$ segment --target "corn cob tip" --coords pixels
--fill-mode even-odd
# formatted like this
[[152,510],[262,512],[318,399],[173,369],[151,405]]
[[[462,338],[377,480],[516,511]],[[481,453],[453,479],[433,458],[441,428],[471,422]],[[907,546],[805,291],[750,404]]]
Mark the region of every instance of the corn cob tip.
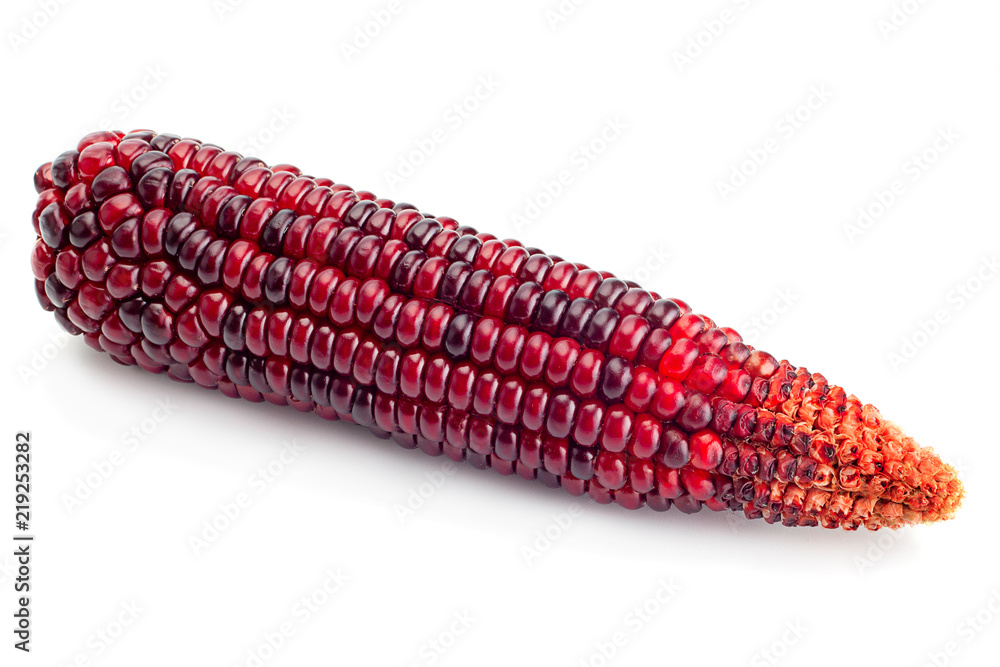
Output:
[[[815,425],[826,424],[831,442],[837,443],[834,464],[836,478],[833,486],[837,488],[829,499],[822,517],[849,530],[864,525],[867,529],[897,528],[952,519],[964,496],[964,488],[954,467],[944,462],[931,447],[922,447],[911,437],[905,435],[898,425],[883,418],[878,409],[869,404],[863,404],[853,395],[844,400],[843,414],[834,422],[831,414],[820,414]],[[822,457],[822,448],[815,451]],[[834,394],[841,390],[834,388]]]

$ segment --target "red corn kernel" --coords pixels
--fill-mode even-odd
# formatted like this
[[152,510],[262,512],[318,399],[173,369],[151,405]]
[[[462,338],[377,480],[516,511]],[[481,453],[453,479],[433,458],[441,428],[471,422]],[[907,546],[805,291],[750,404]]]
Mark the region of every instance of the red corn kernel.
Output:
[[735,402],[741,402],[746,397],[750,390],[752,381],[750,374],[740,368],[729,370],[724,379],[716,391],[716,395]]
[[544,429],[551,396],[550,388],[543,384],[533,384],[528,386],[524,401],[522,412],[522,424],[527,430],[540,431]]
[[684,380],[694,367],[696,361],[700,353],[697,343],[687,338],[683,338],[672,334],[674,341],[671,346],[661,360],[658,369],[660,375],[680,381]]
[[603,452],[596,457],[594,469],[596,479],[600,485],[607,489],[620,489],[625,485],[626,477],[626,465],[625,456],[619,453]]
[[684,487],[681,481],[679,470],[664,467],[657,465],[655,469],[656,490],[659,495],[667,499],[676,499],[685,493]]
[[460,410],[465,410],[470,407],[477,374],[473,365],[468,362],[464,362],[454,367],[449,379],[448,403],[454,408]]
[[715,487],[711,473],[707,471],[689,466],[680,469],[680,479],[684,488],[691,497],[697,500],[704,501],[712,497],[715,493]]
[[189,346],[195,348],[200,348],[206,344],[209,339],[200,323],[196,305],[193,305],[188,308],[179,314],[177,321],[177,331],[179,340]]
[[493,318],[485,317],[480,319],[474,330],[470,350],[471,359],[481,365],[490,364],[494,358],[495,352],[500,336],[502,326],[499,320]]
[[[318,271],[313,279],[309,294],[309,310],[318,316],[326,313],[333,295],[341,280],[344,276],[340,271],[331,267],[327,267]],[[227,286],[229,282],[224,282]],[[229,254],[232,255],[232,249]]]
[[439,288],[444,277],[445,272],[449,266],[448,260],[440,257],[430,258],[422,265],[415,278],[413,288],[413,294],[418,297],[429,299],[435,299]]
[[501,422],[512,425],[516,425],[520,418],[521,407],[525,398],[526,390],[524,382],[517,378],[509,378],[500,385],[496,400],[496,409],[497,417]]
[[[132,164],[136,158],[143,154],[152,150],[151,146],[145,141],[137,139],[126,139],[115,146],[115,162],[126,170],[130,169]],[[184,167],[177,167],[178,170]]]
[[684,384],[691,389],[707,394],[713,393],[726,377],[727,369],[725,363],[717,356],[704,355],[697,359],[691,371],[684,380]]
[[703,317],[690,313],[682,315],[671,327],[669,332],[674,339],[690,339],[695,337],[704,331],[708,326]]
[[128,219],[142,216],[144,211],[138,199],[130,193],[124,193],[114,196],[105,201],[101,206],[98,213],[98,219],[102,228],[106,234],[110,234],[118,224]]
[[397,342],[405,348],[411,347],[417,344],[420,338],[428,308],[427,302],[422,300],[414,299],[407,302],[400,311],[395,332]]
[[[360,346],[361,339],[357,332],[352,330],[348,330],[339,334],[334,344],[333,357],[333,370],[342,375],[346,375],[350,374],[357,351]],[[279,327],[278,331],[279,337],[275,342],[280,345],[281,342],[280,335],[282,331]],[[279,316],[280,310],[272,315],[272,319]],[[273,327],[269,327],[269,335]]]
[[[95,203],[90,189],[86,183],[78,183],[69,189],[65,195],[64,205],[71,215],[75,216],[89,209],[94,207]],[[126,184],[123,189],[112,192],[107,196],[111,196],[128,188]],[[107,170],[105,174],[112,170]]]
[[78,173],[85,183],[90,183],[103,170],[115,164],[115,145],[108,142],[98,142],[89,145],[81,150],[77,163]]
[[452,309],[446,305],[437,303],[430,307],[425,318],[422,336],[422,342],[424,347],[430,351],[437,351],[443,348],[444,339],[453,315]]
[[53,271],[61,283],[69,289],[75,289],[83,280],[82,266],[80,254],[74,249],[60,251],[53,262],[53,254],[51,249],[39,241],[36,245],[32,257],[32,267],[34,275],[37,280],[45,280]]
[[676,424],[690,433],[705,428],[711,421],[713,413],[710,400],[700,393],[693,392],[686,394],[684,406],[676,419]]
[[483,308],[483,314],[487,316],[496,317],[502,319],[506,317],[507,310],[510,302],[519,285],[516,279],[509,275],[499,275],[493,282],[487,295]]
[[542,450],[543,440],[540,434],[528,431],[530,432],[522,432],[520,439],[519,456],[519,467],[529,469],[536,469],[542,467]]
[[694,433],[690,436],[689,441],[691,456],[691,465],[704,470],[713,470],[722,463],[723,447],[719,436],[713,431],[705,429]]
[[627,315],[620,320],[611,339],[608,350],[608,355],[621,357],[631,362],[635,361],[642,348],[643,342],[650,333],[651,327],[648,321],[638,315]]
[[427,356],[422,350],[413,350],[403,355],[400,360],[399,377],[399,388],[403,394],[411,398],[419,398],[423,391],[423,380],[427,363]]
[[768,378],[776,372],[778,367],[777,360],[771,355],[765,352],[758,350],[751,352],[742,368],[754,378]]
[[637,288],[631,288],[620,297],[616,302],[614,308],[617,313],[623,317],[630,315],[637,315],[644,316],[647,311],[651,308],[655,300],[651,294],[645,290]]
[[752,351],[748,346],[741,342],[736,341],[728,344],[721,349],[719,355],[730,369],[740,369]]
[[402,258],[409,249],[404,243],[399,241],[389,240],[383,244],[382,248],[375,265],[373,275],[387,281],[391,279],[397,266],[400,262]]
[[444,357],[437,356],[433,358],[428,362],[425,380],[425,394],[428,400],[437,403],[443,402],[448,388],[448,384],[452,367],[451,363]]
[[562,261],[556,263],[549,272],[543,287],[545,291],[556,290],[566,291],[579,272],[579,270],[573,263]]
[[568,436],[572,429],[577,410],[577,403],[570,393],[560,392],[552,396],[547,415],[545,426],[548,433],[557,438],[564,438]]
[[554,475],[558,475],[562,476],[567,474],[569,469],[569,444],[567,440],[554,438],[547,435],[542,438],[542,463],[545,470]]
[[146,264],[142,269],[140,285],[143,293],[148,297],[155,298],[162,296],[167,283],[168,283],[173,275],[173,270],[170,264],[165,261],[154,261]]
[[494,274],[498,277],[507,276],[514,277],[518,274],[529,256],[528,252],[522,247],[509,247],[500,254],[495,263],[493,270]]
[[603,365],[603,355],[594,350],[584,350],[578,357],[570,377],[570,387],[577,396],[588,397],[594,396],[597,391],[601,376]]
[[96,321],[100,321],[113,307],[114,303],[106,290],[102,287],[93,283],[88,282],[80,286],[78,293],[78,302],[81,309],[88,317]]
[[602,281],[601,275],[597,271],[590,269],[579,271],[579,272],[565,290],[570,299],[581,298],[591,298],[596,291]]
[[108,273],[106,281],[106,287],[109,293],[114,299],[121,300],[127,299],[139,291],[139,284],[140,270],[138,266],[127,264],[117,264],[112,267]]
[[298,207],[298,212],[303,215],[319,216],[333,193],[329,187],[323,186],[318,186],[309,192],[301,202]]
[[163,293],[164,301],[169,309],[177,313],[192,303],[200,294],[200,288],[196,283],[186,276],[182,275],[176,275],[167,283]]
[[317,220],[312,216],[302,215],[297,217],[289,227],[284,238],[284,254],[289,257],[296,259],[302,259],[306,257],[307,253],[306,247],[313,228]]
[[721,350],[728,342],[726,334],[720,328],[710,328],[697,335],[694,339],[699,345],[700,350],[704,354],[718,355]]
[[259,199],[255,199],[247,208],[241,220],[239,230],[242,237],[250,241],[256,242],[265,226],[278,210],[276,203],[270,199],[263,198]]
[[473,396],[472,407],[475,412],[484,416],[490,416],[493,412],[499,388],[499,378],[493,373],[488,371],[481,374],[478,378],[473,390]]
[[451,248],[460,237],[458,233],[452,230],[444,230],[434,236],[432,241],[428,244],[425,251],[429,257],[447,257]]
[[579,408],[576,418],[573,433],[573,440],[579,444],[589,446],[596,444],[599,438],[604,414],[604,405],[601,401],[589,400],[582,403]]
[[377,312],[373,321],[372,328],[376,336],[383,340],[390,340],[395,334],[395,330],[396,324],[399,318],[399,314],[406,300],[405,297],[398,294],[390,294],[383,302],[381,307]]
[[329,312],[329,316],[332,322],[340,326],[346,326],[352,323],[354,317],[359,281],[355,278],[347,278],[340,282],[332,297]]
[[199,314],[202,325],[207,333],[213,337],[218,337],[221,332],[222,322],[232,303],[232,299],[227,293],[217,290],[213,290],[203,294],[199,300]]
[[527,332],[524,328],[516,326],[507,326],[502,332],[497,343],[494,364],[501,373],[507,374],[516,373],[521,354],[524,349]]
[[689,441],[686,433],[676,427],[670,426],[663,431],[660,443],[660,460],[664,466],[677,469],[686,465],[690,460],[690,454]]
[[358,287],[355,310],[355,317],[360,324],[367,325],[371,323],[379,309],[392,292],[389,287],[384,281],[377,279],[370,279],[365,281]]
[[632,433],[635,416],[632,412],[622,406],[614,406],[608,409],[602,429],[600,445],[608,451],[617,452],[624,451],[632,437]]
[[650,411],[658,418],[665,421],[672,420],[685,405],[685,391],[679,382],[667,379],[658,383],[650,405]]
[[494,239],[485,241],[472,267],[477,270],[488,270],[495,273],[495,265],[501,253],[507,249],[506,245],[499,241]]
[[312,282],[318,270],[317,264],[309,260],[303,260],[296,264],[293,270],[290,284],[288,297],[290,305],[295,308],[301,309],[307,307]]
[[659,384],[657,374],[649,368],[640,367],[635,370],[633,380],[624,398],[624,403],[632,410],[638,413],[647,411],[650,407],[655,393]]
[[647,414],[641,414],[636,417],[632,440],[629,445],[629,451],[633,456],[643,459],[651,459],[656,453],[661,439],[662,427],[659,421]]
[[553,387],[565,386],[568,382],[575,365],[580,355],[580,344],[568,338],[561,338],[554,341],[550,349],[545,369],[545,380]]
[[[310,356],[309,349],[310,344],[315,331],[315,325],[312,319],[308,317],[298,317],[293,321],[288,341],[288,354],[296,361],[303,364],[309,363]],[[374,352],[374,346],[371,346]]]

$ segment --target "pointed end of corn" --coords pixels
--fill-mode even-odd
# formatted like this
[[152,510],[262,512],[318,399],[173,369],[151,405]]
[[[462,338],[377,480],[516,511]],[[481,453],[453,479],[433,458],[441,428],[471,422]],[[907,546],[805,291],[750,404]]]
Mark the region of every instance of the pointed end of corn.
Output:
[[895,528],[952,519],[963,501],[964,488],[954,467],[944,462],[931,447],[922,447],[893,423],[885,420],[874,406],[864,404],[855,432],[848,437],[860,445],[856,465],[860,471],[854,517],[870,529]]

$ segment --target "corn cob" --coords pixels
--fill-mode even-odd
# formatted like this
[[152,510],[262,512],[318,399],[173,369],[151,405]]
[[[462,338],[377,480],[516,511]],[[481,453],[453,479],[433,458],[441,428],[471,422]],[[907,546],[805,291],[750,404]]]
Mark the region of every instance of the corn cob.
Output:
[[39,199],[32,219],[37,236],[31,259],[38,299],[65,329],[116,361],[256,402],[265,401],[360,425],[405,447],[522,477],[627,508],[734,511],[782,525],[880,529],[951,518],[964,493],[954,470],[859,400],[824,378],[743,343],[738,333],[636,284],[437,216],[282,165],[271,166],[196,140],[141,130],[92,133],[34,174]]

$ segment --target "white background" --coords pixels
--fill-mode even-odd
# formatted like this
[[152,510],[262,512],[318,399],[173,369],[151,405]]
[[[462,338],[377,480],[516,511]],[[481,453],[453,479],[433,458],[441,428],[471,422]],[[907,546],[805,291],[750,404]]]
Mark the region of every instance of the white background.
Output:
[[[14,432],[30,428],[34,438],[34,652],[12,650],[11,548],[1,548],[3,665],[254,665],[335,665],[933,664],[992,665],[1000,648],[1000,576],[996,568],[998,286],[989,264],[997,255],[999,7],[985,0],[947,3],[888,2],[588,2],[552,26],[552,2],[405,1],[382,29],[372,20],[389,2],[170,2],[49,2],[51,19],[32,0],[8,0],[3,6],[0,284],[4,285],[2,430],[4,478],[0,538],[9,540]],[[28,264],[33,170],[103,123],[125,130],[147,127],[250,150],[269,162],[285,162],[583,262],[630,276],[750,335],[753,343],[844,385],[959,468],[969,495],[956,521],[889,534],[786,528],[719,514],[629,512],[462,465],[443,473],[442,461],[288,409],[248,404],[115,365],[75,339],[57,348],[58,326],[35,303]],[[252,503],[197,554],[190,540],[243,492]],[[294,439],[301,451],[263,491],[253,476]],[[874,209],[897,178],[903,192],[852,239],[859,207]],[[594,160],[580,157],[609,121],[623,128]],[[110,630],[129,604],[142,609],[109,646],[96,633]],[[719,188],[735,171],[754,172],[724,199]],[[565,169],[570,183],[553,200],[543,186]],[[263,643],[284,624],[294,632],[275,653]],[[88,478],[101,484],[71,509],[66,502]],[[939,309],[947,320],[930,337],[918,334]],[[337,570],[347,579],[334,594],[317,592]],[[421,493],[431,496],[403,522],[398,512]],[[743,162],[766,146],[774,149],[760,168]],[[326,602],[307,615],[295,606],[312,595]],[[609,661],[599,653],[618,632],[621,645]],[[118,451],[108,479],[92,476]],[[401,161],[421,164],[397,184]],[[911,160],[927,151],[935,161],[924,170]],[[970,300],[955,296],[965,284],[978,289]],[[413,152],[440,137],[429,157]],[[126,434],[146,430],[137,447]],[[453,105],[477,107],[462,118]]]

